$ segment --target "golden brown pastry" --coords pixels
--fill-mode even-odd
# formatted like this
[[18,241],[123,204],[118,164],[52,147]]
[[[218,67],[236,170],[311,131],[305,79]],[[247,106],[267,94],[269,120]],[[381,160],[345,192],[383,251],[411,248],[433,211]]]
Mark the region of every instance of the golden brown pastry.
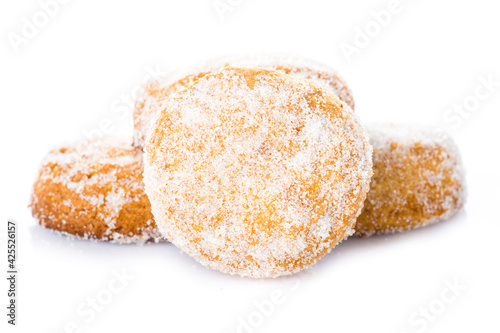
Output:
[[84,141],[76,145],[66,146],[52,150],[43,160],[38,176],[35,182],[30,205],[34,216],[44,227],[83,238],[124,243],[143,243],[147,241],[159,241],[163,238],[158,231],[151,212],[149,200],[144,192],[142,153],[132,148],[130,144],[114,140],[103,140],[101,141]]
[[373,169],[374,173],[367,198],[363,210],[356,223],[356,235],[361,236],[402,231],[427,225],[447,218],[462,208],[465,201],[465,185],[463,168],[460,156],[456,146],[450,137],[438,129],[414,125],[390,124],[371,124],[366,127],[373,147]]
[[143,149],[147,132],[151,125],[158,110],[167,98],[210,72],[217,71],[227,66],[262,67],[277,70],[286,74],[315,81],[337,95],[344,102],[354,109],[354,99],[351,91],[344,80],[335,70],[330,67],[302,57],[287,55],[258,55],[214,60],[195,68],[190,69],[184,72],[174,73],[166,77],[157,78],[143,87],[142,95],[136,102],[133,114],[134,122],[134,146]]
[[275,277],[294,273],[316,262],[347,236],[352,234],[355,221],[360,212],[367,193],[372,173],[371,150],[366,134],[348,105],[342,102],[330,91],[311,80],[301,79],[263,68],[227,67],[220,71],[206,75],[168,99],[152,126],[145,148],[145,185],[159,229],[171,242],[203,264],[222,272],[253,277]]

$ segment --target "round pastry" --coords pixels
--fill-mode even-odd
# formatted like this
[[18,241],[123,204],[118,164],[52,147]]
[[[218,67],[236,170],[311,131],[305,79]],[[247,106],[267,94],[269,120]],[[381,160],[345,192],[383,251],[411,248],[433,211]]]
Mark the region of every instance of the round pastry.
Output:
[[143,149],[146,135],[158,111],[167,98],[179,90],[187,86],[192,82],[208,73],[205,69],[195,74],[185,74],[173,73],[169,76],[165,77],[156,78],[152,81],[145,84],[142,88],[141,96],[136,100],[133,113],[134,132],[133,133],[133,144],[135,148]]
[[171,95],[207,74],[221,69],[227,66],[254,67],[262,67],[277,70],[285,74],[313,80],[335,93],[344,102],[354,109],[354,99],[351,91],[344,80],[335,70],[330,67],[302,57],[287,55],[273,54],[275,55],[260,55],[219,59],[208,62],[198,67],[182,72],[172,73],[168,76],[157,78],[143,87],[141,96],[137,100],[133,111],[134,127],[134,146],[143,149],[145,136],[163,102]]
[[366,134],[349,106],[339,100],[337,96],[311,80],[299,79],[270,69],[227,67],[220,71],[206,75],[168,99],[149,131],[144,154],[145,165],[144,180],[154,216],[160,230],[171,242],[203,264],[222,272],[252,277],[275,277],[294,273],[316,262],[342,240],[352,234],[355,221],[360,212],[367,193],[372,173],[371,150]]
[[106,140],[102,141],[83,141],[76,145],[58,148],[49,152],[43,160],[38,176],[35,182],[30,204],[33,215],[44,227],[83,238],[124,243],[143,243],[147,241],[157,241],[164,239],[158,231],[152,215],[148,198],[144,191],[143,176],[142,153],[132,148],[130,144],[115,140]]
[[428,225],[447,218],[462,208],[465,202],[465,187],[463,166],[458,150],[450,136],[436,128],[412,125],[372,124],[366,127],[373,147],[373,169],[374,173],[368,195],[363,210],[356,223],[356,236],[369,236],[375,234],[397,232]]

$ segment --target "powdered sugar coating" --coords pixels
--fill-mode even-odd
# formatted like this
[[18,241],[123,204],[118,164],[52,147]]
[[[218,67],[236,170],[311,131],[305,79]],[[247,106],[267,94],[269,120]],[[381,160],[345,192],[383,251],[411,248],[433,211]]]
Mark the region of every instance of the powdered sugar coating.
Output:
[[108,139],[100,141],[83,141],[77,144],[53,149],[43,160],[38,177],[34,185],[34,190],[31,201],[33,216],[38,219],[42,226],[86,239],[106,240],[121,243],[143,243],[147,241],[159,241],[163,239],[157,229],[150,210],[150,205],[144,190],[142,179],[143,164],[142,153],[121,140]]
[[[354,111],[355,105],[353,94],[351,90],[348,86],[345,80],[336,70],[329,66],[313,60],[296,55],[288,54],[261,54],[246,56],[235,57],[226,59],[225,62],[233,66],[252,67],[259,67],[277,70],[277,71],[300,78],[312,80],[338,96],[340,100],[348,104]],[[220,63],[224,61],[220,60],[213,63]]]
[[355,219],[359,214],[368,189],[371,173],[371,150],[366,134],[350,108],[333,94],[314,82],[296,78],[266,69],[228,67],[218,72],[206,75],[168,100],[157,116],[149,132],[144,154],[145,164],[144,180],[156,222],[164,235],[174,244],[203,264],[223,272],[253,277],[273,277],[295,273],[317,261],[343,239],[352,234]]
[[373,234],[397,232],[428,225],[448,218],[462,208],[465,202],[466,192],[464,170],[459,152],[451,137],[439,128],[405,124],[370,124],[366,126],[373,149],[373,164],[374,174],[363,212],[358,219],[356,226],[356,236],[369,236]]
[[144,86],[142,92],[135,105],[134,112],[134,145],[142,149],[144,145],[145,136],[163,102],[169,97],[198,79],[209,73],[217,71],[227,66],[252,67],[259,67],[277,70],[285,74],[315,81],[332,92],[354,109],[354,100],[352,92],[347,85],[344,79],[331,67],[300,56],[287,54],[260,54],[248,56],[231,56],[209,60],[202,64],[183,70],[173,72],[166,76],[156,78]]

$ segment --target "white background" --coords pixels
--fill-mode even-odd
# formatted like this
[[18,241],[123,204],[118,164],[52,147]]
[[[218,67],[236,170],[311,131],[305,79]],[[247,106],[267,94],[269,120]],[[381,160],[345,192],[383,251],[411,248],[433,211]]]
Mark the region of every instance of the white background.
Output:
[[[371,12],[388,9],[390,0],[296,1],[224,0],[232,6],[221,19],[210,0],[188,1],[121,1],[74,0],[62,5],[48,23],[15,50],[8,38],[21,33],[25,17],[30,21],[42,9],[36,0],[2,1],[0,7],[1,176],[0,210],[3,234],[9,217],[19,222],[19,268],[18,327],[6,326],[6,280],[1,278],[1,332],[63,332],[74,321],[82,332],[236,332],[241,319],[254,324],[241,332],[498,332],[500,307],[499,236],[499,161],[500,85],[467,115],[447,113],[449,108],[471,99],[482,77],[500,81],[499,5],[493,0],[455,1],[401,0],[400,10],[381,31],[372,31],[369,43],[348,61],[340,49],[341,42],[352,44],[358,29],[373,28]],[[229,276],[203,267],[170,244],[123,246],[67,239],[38,227],[27,208],[31,187],[41,159],[52,146],[97,134],[102,119],[110,119],[112,128],[107,135],[130,135],[132,126],[131,107],[123,108],[152,69],[164,71],[191,65],[209,57],[233,53],[277,52],[294,52],[333,66],[344,75],[355,94],[357,111],[363,121],[412,122],[442,126],[451,132],[461,150],[466,165],[469,194],[465,209],[453,218],[430,227],[394,235],[347,240],[311,268],[290,278],[255,280]],[[90,297],[101,295],[113,279],[113,269],[135,277],[92,318],[78,315],[77,310]],[[280,291],[284,295],[264,320],[254,302],[267,302]],[[445,305],[440,299],[442,294],[451,297],[446,283],[457,283],[465,289]],[[418,310],[431,306],[437,314],[423,323]],[[1,245],[1,270],[6,270],[5,239]],[[124,113],[113,112],[118,106]]]

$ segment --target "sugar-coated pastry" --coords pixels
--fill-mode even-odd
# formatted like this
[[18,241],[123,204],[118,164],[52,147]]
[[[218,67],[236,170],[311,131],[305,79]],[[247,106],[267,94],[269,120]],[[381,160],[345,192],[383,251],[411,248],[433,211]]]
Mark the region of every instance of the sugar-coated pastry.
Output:
[[134,146],[142,149],[147,131],[151,125],[158,110],[167,98],[210,72],[216,71],[228,66],[262,67],[276,70],[289,75],[313,80],[336,94],[344,102],[354,109],[354,100],[352,92],[347,85],[344,79],[332,68],[309,59],[293,55],[277,54],[263,54],[251,56],[234,56],[210,61],[200,66],[154,79],[143,87],[141,96],[137,99],[133,113],[134,123]]
[[74,145],[60,147],[49,152],[44,159],[34,186],[31,202],[32,214],[44,227],[83,238],[124,243],[143,243],[147,241],[158,241],[164,239],[158,231],[151,212],[149,201],[144,191],[142,153],[132,147],[130,143],[109,139],[100,141],[84,141]]
[[144,161],[145,165],[144,180],[154,216],[160,230],[171,242],[201,263],[222,272],[252,277],[275,277],[294,273],[315,263],[341,241],[352,234],[355,221],[360,212],[368,191],[372,172],[371,148],[367,136],[350,107],[329,90],[311,80],[302,79],[264,68],[227,67],[219,71],[203,76],[167,100],[150,129],[145,147]]
[[363,210],[356,223],[356,236],[368,236],[375,234],[397,232],[428,225],[447,218],[462,208],[465,201],[465,188],[464,171],[458,150],[450,136],[436,128],[415,125],[393,124],[371,124],[366,127],[373,147],[373,169],[374,173],[368,195]]

